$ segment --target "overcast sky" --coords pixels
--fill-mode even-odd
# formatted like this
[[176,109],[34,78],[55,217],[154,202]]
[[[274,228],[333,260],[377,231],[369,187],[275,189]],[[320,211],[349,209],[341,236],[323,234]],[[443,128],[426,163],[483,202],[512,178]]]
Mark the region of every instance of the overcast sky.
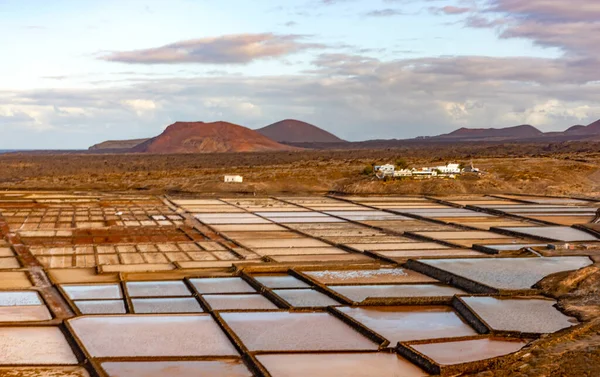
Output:
[[600,118],[600,0],[591,0],[237,0],[0,0],[0,149],[27,148],[83,148],[100,141],[154,136],[174,121],[229,121],[255,129],[288,117],[310,122],[348,140],[411,137],[447,133],[459,127],[502,127],[529,123],[545,131],[560,130],[574,124],[587,124]]

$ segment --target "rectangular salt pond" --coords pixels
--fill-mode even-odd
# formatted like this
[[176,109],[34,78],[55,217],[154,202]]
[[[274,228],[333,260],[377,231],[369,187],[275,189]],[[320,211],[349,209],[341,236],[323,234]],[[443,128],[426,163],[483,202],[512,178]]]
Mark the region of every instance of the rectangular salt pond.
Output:
[[84,368],[78,367],[45,367],[40,366],[26,367],[16,367],[0,367],[0,377],[90,377],[89,373]]
[[592,261],[587,257],[546,257],[542,258],[489,258],[455,259],[419,260],[420,263],[463,277],[496,289],[513,290],[529,289],[540,280],[547,276],[558,272],[576,270],[591,265]]
[[79,363],[63,334],[58,327],[0,327],[0,349],[2,352],[0,359],[0,364],[9,365],[74,365]]
[[156,297],[179,296],[191,296],[191,293],[183,281],[157,281],[153,282],[127,282],[126,285],[129,296],[134,297]]
[[105,362],[101,365],[103,369],[109,377],[198,377],[205,376],[252,377],[253,375],[239,359],[223,359],[221,360],[185,361],[166,361],[122,362]]
[[263,285],[267,287],[272,289],[299,288],[306,288],[310,287],[308,284],[292,276],[288,275],[254,275],[253,278]]
[[360,303],[369,298],[406,298],[451,297],[457,294],[464,294],[465,292],[459,289],[447,286],[431,284],[398,284],[394,285],[353,285],[341,286],[331,285],[329,288],[354,302]]
[[260,294],[233,294],[228,295],[203,295],[203,297],[213,310],[255,310],[278,309],[276,305]]
[[196,299],[191,297],[189,298],[146,298],[132,299],[133,308],[136,314],[155,314],[178,313],[202,313],[203,310]]
[[80,317],[68,320],[69,324],[86,349],[92,357],[173,357],[196,356],[238,356],[237,352],[226,336],[210,315],[166,315],[162,316],[156,315],[100,316],[86,317]]
[[274,312],[246,312],[242,313],[220,313],[225,321],[239,337],[250,351],[339,351],[362,350],[378,350],[378,345],[362,335],[354,329],[332,315],[324,312],[304,313]]
[[423,377],[429,375],[415,365],[395,354],[378,352],[379,353],[332,353],[322,354],[314,353],[292,354],[265,354],[257,355],[257,359],[268,371],[272,377],[329,377],[333,376],[358,377],[382,377],[386,376],[393,377]]
[[443,306],[378,306],[374,307],[341,307],[336,309],[354,319],[387,339],[393,347],[398,342],[406,341],[457,337],[478,335],[475,331],[456,314],[451,308]]
[[62,288],[71,300],[94,299],[118,299],[123,298],[119,284],[97,284],[95,285],[61,285]]
[[374,284],[407,283],[423,283],[438,282],[437,280],[414,271],[406,269],[395,268],[393,269],[375,269],[353,270],[335,270],[313,271],[305,271],[304,274],[321,283],[326,285],[353,284]]
[[562,226],[548,226],[544,227],[540,226],[541,227],[503,227],[498,229],[506,230],[533,237],[540,237],[564,242],[585,241],[599,241],[599,239],[589,233],[573,228]]
[[331,247],[306,247],[272,248],[251,248],[255,253],[262,256],[294,255],[320,255],[343,254],[348,254],[347,252],[341,249],[335,247]]
[[437,364],[442,365],[453,365],[478,361],[504,356],[518,351],[525,346],[529,342],[522,340],[515,340],[487,338],[485,339],[479,339],[459,341],[451,341],[412,345],[409,347],[431,359]]
[[544,334],[545,333],[553,333],[562,329],[578,324],[577,320],[571,317],[567,317],[553,306],[557,303],[553,300],[537,299],[499,299],[491,297],[463,297],[462,299],[472,311],[478,315],[492,330],[499,331],[503,331]]
[[453,257],[476,256],[483,256],[486,254],[470,249],[454,249],[449,248],[445,249],[435,249],[437,250],[429,249],[404,250],[382,251],[378,251],[377,254],[390,258],[402,258],[402,259],[418,257]]
[[83,315],[98,314],[125,314],[126,312],[125,306],[123,300],[89,300],[85,301],[73,301],[79,310]]
[[268,257],[276,262],[284,263],[297,262],[362,262],[373,261],[373,259],[365,255],[360,254],[356,253],[344,253],[342,254],[329,255],[325,254],[301,255],[275,255]]
[[310,307],[324,307],[336,305],[340,305],[340,303],[326,295],[313,289],[280,289],[272,291],[293,307],[297,308]]
[[230,278],[206,278],[190,279],[190,281],[195,287],[200,294],[211,294],[234,293],[256,293],[255,289],[242,279],[238,277],[234,277]]
[[245,240],[239,243],[252,249],[257,248],[282,248],[305,247],[329,247],[329,245],[321,241],[309,238],[301,238],[299,239],[285,239],[281,240],[277,239]]
[[447,232],[415,232],[417,235],[436,239],[443,240],[453,240],[476,239],[491,239],[512,238],[509,236],[503,235],[491,232],[483,231],[449,231]]
[[47,308],[39,296],[37,292],[29,291],[9,291],[7,292],[0,292],[0,322],[21,322],[42,321],[51,320],[52,316]]

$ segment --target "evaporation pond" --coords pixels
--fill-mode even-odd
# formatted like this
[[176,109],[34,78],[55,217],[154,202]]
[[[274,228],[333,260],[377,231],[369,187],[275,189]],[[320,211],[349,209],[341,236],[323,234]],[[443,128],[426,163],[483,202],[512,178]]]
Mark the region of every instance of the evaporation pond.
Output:
[[191,293],[183,281],[158,281],[154,282],[130,282],[126,283],[128,293],[132,297],[154,297],[177,296],[191,296]]
[[47,308],[43,303],[37,292],[29,291],[5,291],[0,293],[0,322],[16,322],[39,321],[43,321],[53,319]]
[[204,295],[203,297],[213,310],[253,310],[274,309],[278,309],[278,307],[262,295],[258,294],[231,294],[227,295]]
[[238,356],[236,350],[211,316],[200,314],[198,315],[166,316],[149,315],[105,316],[79,317],[68,321],[72,328],[92,357],[172,357],[195,356]]
[[498,299],[491,297],[464,297],[462,298],[469,308],[494,330],[501,331],[512,331],[528,333],[552,333],[579,323],[573,318],[566,316],[554,307],[555,301],[551,300],[537,299]]
[[122,314],[126,313],[124,302],[121,300],[89,300],[85,301],[75,301],[75,304],[81,313],[85,315],[88,314]]
[[322,284],[330,285],[333,284],[362,284],[401,283],[422,283],[437,282],[437,280],[411,270],[395,268],[397,269],[362,270],[343,270],[337,271],[333,270],[317,271],[312,271],[304,273]]
[[303,313],[275,312],[245,312],[243,313],[221,313],[222,317],[238,336],[250,351],[323,351],[374,350],[378,349],[378,345],[362,335],[351,327],[327,312]]
[[547,257],[543,258],[489,258],[421,260],[419,262],[480,283],[494,288],[511,290],[528,289],[548,275],[564,271],[577,270],[592,264],[591,260],[587,257]]
[[189,377],[216,376],[239,377],[252,377],[252,375],[243,363],[238,359],[225,359],[221,360],[188,361],[140,362],[106,362],[102,363],[102,367],[109,377]]
[[282,298],[293,307],[323,307],[335,305],[340,305],[340,303],[326,295],[312,289],[282,289],[272,291]]
[[204,312],[196,299],[191,297],[189,298],[150,298],[132,299],[133,306],[135,313],[139,314],[180,313],[199,313]]
[[0,377],[90,377],[89,373],[84,369],[80,367],[0,367]]
[[397,284],[395,285],[365,285],[329,286],[329,288],[355,302],[361,302],[369,298],[405,298],[428,297],[450,297],[459,294],[466,293],[459,289],[447,286],[431,284]]
[[190,280],[200,294],[238,293],[252,293],[257,292],[249,284],[239,277],[235,277],[231,278],[206,278],[192,279]]
[[545,227],[511,227],[499,228],[506,230],[535,237],[541,237],[565,242],[584,241],[599,241],[599,239],[589,233],[576,229],[564,226],[547,226]]
[[439,365],[452,365],[479,361],[507,355],[518,351],[526,345],[528,341],[520,340],[482,339],[475,339],[473,340],[457,341],[412,345],[411,347],[422,354],[430,358]]
[[252,277],[263,285],[267,287],[272,289],[289,288],[306,288],[310,286],[308,284],[292,276],[288,275],[256,275]]
[[0,363],[7,365],[48,365],[52,364],[61,365],[76,365],[78,361],[63,334],[58,327],[0,327],[0,350],[1,352]]
[[356,308],[346,307],[338,308],[341,312],[349,316],[386,338],[393,346],[398,342],[405,341],[456,337],[478,335],[475,331],[458,316],[451,308],[443,306],[382,306],[380,307],[366,307]]
[[88,299],[116,299],[123,298],[119,284],[97,284],[95,285],[63,285],[62,287],[71,300]]
[[335,353],[325,354],[308,353],[304,354],[266,354],[257,356],[258,361],[268,370],[272,377],[358,377],[387,376],[416,377],[429,376],[424,371],[405,359],[395,354],[389,353]]

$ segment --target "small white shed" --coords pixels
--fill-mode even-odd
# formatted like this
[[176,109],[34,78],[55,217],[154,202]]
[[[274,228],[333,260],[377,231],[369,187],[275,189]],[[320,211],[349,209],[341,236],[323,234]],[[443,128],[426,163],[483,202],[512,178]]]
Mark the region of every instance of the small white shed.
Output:
[[227,183],[243,183],[243,177],[239,175],[225,175],[224,178],[224,182]]

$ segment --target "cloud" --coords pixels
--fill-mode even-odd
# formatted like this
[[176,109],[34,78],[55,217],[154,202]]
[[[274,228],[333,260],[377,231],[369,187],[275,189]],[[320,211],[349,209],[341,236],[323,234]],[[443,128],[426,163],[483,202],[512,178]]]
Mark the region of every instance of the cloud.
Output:
[[465,19],[465,26],[479,28],[496,28],[501,38],[515,38],[531,40],[536,45],[561,49],[566,54],[582,57],[600,57],[600,53],[597,47],[600,43],[600,2],[596,0],[581,0],[563,1],[541,0],[488,0],[480,2],[479,10]]
[[388,8],[387,9],[383,9],[375,10],[369,12],[365,14],[368,17],[389,17],[401,15],[405,14],[401,11],[401,10]]
[[246,34],[230,35],[182,41],[155,48],[111,53],[102,57],[103,60],[134,64],[176,64],[187,63],[210,64],[246,64],[256,60],[282,57],[303,51],[314,49],[321,49],[327,47],[321,44],[305,42],[309,38],[303,35],[263,33],[264,34]]
[[458,15],[466,13],[472,11],[472,8],[465,7],[449,6],[446,6],[442,7],[430,7],[429,9],[431,13],[437,14],[454,15]]

